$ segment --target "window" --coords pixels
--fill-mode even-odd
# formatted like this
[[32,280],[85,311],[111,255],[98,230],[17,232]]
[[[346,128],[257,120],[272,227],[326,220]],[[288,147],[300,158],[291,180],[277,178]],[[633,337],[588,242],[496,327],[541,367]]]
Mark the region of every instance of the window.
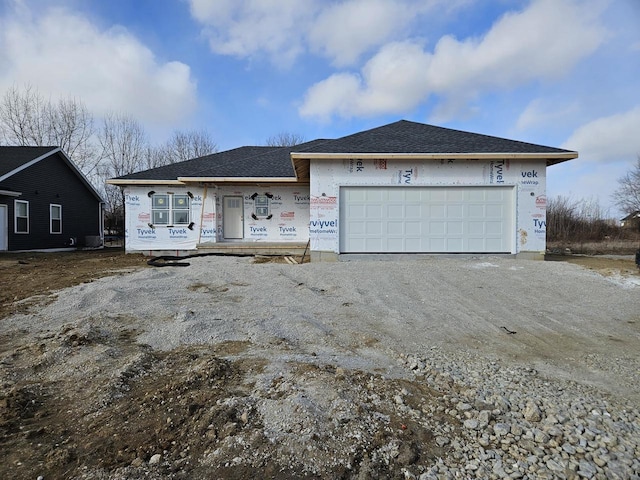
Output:
[[269,216],[269,198],[265,195],[256,195],[254,199],[254,206],[255,210],[254,212],[257,217],[265,217]]
[[50,234],[62,234],[62,205],[50,204]]
[[175,194],[167,193],[169,194],[156,194],[152,195],[152,225],[185,225],[189,224],[190,211],[189,204],[189,195]]
[[29,233],[29,201],[15,200],[14,207],[14,213],[15,219],[14,223],[15,227],[15,233]]

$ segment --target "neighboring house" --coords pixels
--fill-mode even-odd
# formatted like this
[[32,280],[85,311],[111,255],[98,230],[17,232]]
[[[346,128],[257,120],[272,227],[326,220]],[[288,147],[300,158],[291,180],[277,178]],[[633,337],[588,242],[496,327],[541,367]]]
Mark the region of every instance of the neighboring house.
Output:
[[623,218],[620,222],[620,226],[626,229],[640,230],[640,211],[634,211]]
[[126,251],[169,251],[181,253],[217,246],[310,244],[312,260],[336,260],[341,253],[496,253],[541,258],[546,248],[546,170],[548,166],[576,158],[577,152],[427,125],[404,120],[334,140],[317,140],[292,147],[243,147],[121,177],[108,181],[125,188]]
[[1,146],[0,151],[0,251],[42,250],[71,248],[102,245],[102,200],[100,196],[74,164],[59,147],[25,147]]

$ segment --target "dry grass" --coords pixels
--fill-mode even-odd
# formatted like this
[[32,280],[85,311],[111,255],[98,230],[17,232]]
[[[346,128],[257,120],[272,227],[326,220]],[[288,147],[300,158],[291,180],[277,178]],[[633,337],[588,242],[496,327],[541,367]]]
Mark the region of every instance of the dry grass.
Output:
[[640,248],[640,235],[635,239],[606,239],[598,242],[592,241],[561,241],[547,242],[547,249],[552,252],[561,254],[566,253],[590,255],[634,255]]

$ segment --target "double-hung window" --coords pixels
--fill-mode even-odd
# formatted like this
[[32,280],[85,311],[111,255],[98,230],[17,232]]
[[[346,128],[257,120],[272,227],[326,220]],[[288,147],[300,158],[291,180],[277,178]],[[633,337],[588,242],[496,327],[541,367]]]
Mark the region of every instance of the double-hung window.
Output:
[[14,229],[15,233],[20,233],[29,234],[29,202],[21,200],[14,200]]
[[50,234],[62,234],[62,206],[55,204],[50,204]]
[[268,196],[264,195],[256,195],[254,199],[254,212],[257,217],[265,217],[269,216],[269,200]]
[[168,193],[166,194],[156,194],[152,195],[152,221],[153,225],[188,225],[190,222],[190,199],[188,195],[184,194],[178,194]]

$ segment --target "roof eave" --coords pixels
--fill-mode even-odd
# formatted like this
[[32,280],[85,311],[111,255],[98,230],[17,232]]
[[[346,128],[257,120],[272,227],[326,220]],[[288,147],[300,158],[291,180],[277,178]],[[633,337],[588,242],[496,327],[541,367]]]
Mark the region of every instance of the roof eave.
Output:
[[18,197],[22,195],[22,192],[18,192],[9,190],[4,190],[0,189],[0,195],[4,196],[13,197]]
[[502,152],[486,153],[373,153],[324,153],[292,152],[291,156],[293,160],[309,159],[319,160],[340,159],[364,159],[371,158],[376,159],[383,158],[387,159],[412,160],[466,159],[488,160],[499,159],[540,160],[547,160],[547,166],[578,158],[578,153],[573,151],[565,151],[567,152],[547,153],[538,152],[532,153],[506,153]]
[[178,180],[184,183],[257,183],[298,183],[298,179],[294,177],[178,177]]
[[163,180],[141,179],[117,179],[108,179],[106,182],[107,184],[119,186],[136,185],[184,185],[184,182],[177,180]]

